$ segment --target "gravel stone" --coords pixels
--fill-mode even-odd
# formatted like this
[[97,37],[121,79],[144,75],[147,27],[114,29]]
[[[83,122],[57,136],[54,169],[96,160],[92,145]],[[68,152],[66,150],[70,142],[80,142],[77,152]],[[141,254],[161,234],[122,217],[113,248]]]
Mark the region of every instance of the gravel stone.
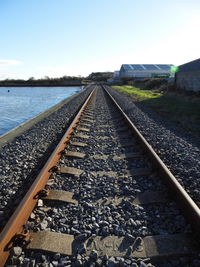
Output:
[[[141,248],[141,241],[145,236],[184,233],[191,233],[190,225],[186,222],[175,202],[171,201],[163,204],[161,203],[145,205],[137,205],[133,204],[133,200],[141,193],[159,191],[167,192],[166,188],[159,176],[153,169],[147,156],[129,159],[121,158],[113,161],[113,155],[118,155],[133,152],[141,152],[136,140],[133,140],[133,146],[122,146],[127,133],[121,131],[123,124],[119,116],[109,100],[105,100],[105,94],[99,89],[96,93],[96,98],[94,102],[91,102],[90,110],[93,110],[95,120],[91,125],[89,134],[90,138],[86,140],[73,136],[71,141],[88,142],[86,147],[76,147],[69,144],[65,150],[68,151],[75,151],[86,154],[84,159],[72,158],[67,157],[63,154],[58,164],[59,167],[66,166],[83,169],[84,171],[79,177],[75,177],[57,172],[52,173],[51,181],[48,185],[48,189],[64,190],[69,191],[74,193],[74,198],[79,201],[77,205],[70,203],[58,203],[44,200],[41,206],[37,206],[30,217],[25,227],[34,231],[47,230],[67,234],[74,235],[76,241],[80,242],[76,252],[73,256],[64,256],[57,253],[52,254],[31,252],[31,255],[27,255],[25,250],[20,256],[20,260],[23,264],[25,258],[35,259],[33,266],[55,266],[58,261],[58,266],[153,266],[160,267],[167,266],[171,266],[189,264],[193,261],[198,263],[198,257],[178,257],[176,261],[170,260],[161,260],[155,263],[150,258],[142,259],[137,259],[131,258],[131,254],[136,248],[139,252]],[[129,241],[129,246],[126,257],[108,257],[108,255],[100,256],[96,250],[91,251],[89,256],[86,255],[86,246],[84,242],[87,239],[92,240],[97,236],[105,237],[110,235],[114,235],[124,238]],[[151,175],[135,177],[131,172],[126,174],[127,171],[133,168],[145,168],[152,169]],[[104,131],[102,129],[104,125],[108,125]],[[16,259],[15,263],[19,264],[19,259]]]
[[152,110],[133,100],[133,98],[127,96],[110,87],[107,87],[108,90],[133,122],[146,139],[151,145],[181,184],[195,201],[200,201],[200,140],[192,134],[185,131],[181,126],[177,126],[169,121],[165,120]]
[[108,260],[107,265],[109,267],[114,267],[118,265],[118,262],[114,259],[116,258],[112,257]]
[[20,256],[22,253],[22,248],[18,246],[17,247],[13,247],[12,251],[15,256]]
[[21,135],[17,137],[11,142],[0,148],[0,188],[2,197],[0,197],[0,209],[2,214],[0,220],[1,230],[16,207],[25,194],[27,190],[33,182],[46,160],[50,155],[64,133],[67,126],[83,101],[91,91],[91,87],[89,85],[88,88],[84,90],[79,94],[73,98],[61,108],[39,122]]
[[90,254],[90,258],[95,259],[93,260],[97,260],[98,256],[98,254],[96,250],[92,250]]

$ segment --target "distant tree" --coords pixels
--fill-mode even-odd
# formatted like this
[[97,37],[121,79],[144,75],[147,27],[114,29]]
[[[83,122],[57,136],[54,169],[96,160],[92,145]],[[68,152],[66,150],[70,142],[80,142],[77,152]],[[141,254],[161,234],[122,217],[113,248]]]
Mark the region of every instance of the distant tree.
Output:
[[66,76],[55,78],[51,78],[48,76],[43,77],[45,78],[37,79],[33,78],[35,77],[31,77],[27,80],[17,79],[8,79],[0,81],[0,86],[58,86],[77,85],[81,85],[84,78],[82,77],[76,77]]
[[102,82],[106,82],[108,78],[109,79],[113,77],[113,72],[93,72],[95,73],[91,73],[86,79],[93,81]]
[[33,77],[31,77],[27,80],[32,81],[36,79]]

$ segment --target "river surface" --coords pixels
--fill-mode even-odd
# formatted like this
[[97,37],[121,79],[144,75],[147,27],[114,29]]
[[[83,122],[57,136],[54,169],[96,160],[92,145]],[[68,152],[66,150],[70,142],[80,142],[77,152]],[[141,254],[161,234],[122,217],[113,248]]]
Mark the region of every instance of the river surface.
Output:
[[80,90],[81,90],[81,87],[0,87],[0,135],[4,134],[11,129],[17,126],[21,123],[33,117],[51,107]]

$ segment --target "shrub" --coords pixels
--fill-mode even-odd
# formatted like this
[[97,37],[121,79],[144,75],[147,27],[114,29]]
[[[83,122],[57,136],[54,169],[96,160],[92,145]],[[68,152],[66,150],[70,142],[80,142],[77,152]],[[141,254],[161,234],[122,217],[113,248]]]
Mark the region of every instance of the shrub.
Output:
[[148,90],[151,89],[156,89],[160,87],[162,85],[166,85],[167,87],[167,81],[166,79],[158,78],[151,78],[153,79],[146,80],[144,83],[144,88]]

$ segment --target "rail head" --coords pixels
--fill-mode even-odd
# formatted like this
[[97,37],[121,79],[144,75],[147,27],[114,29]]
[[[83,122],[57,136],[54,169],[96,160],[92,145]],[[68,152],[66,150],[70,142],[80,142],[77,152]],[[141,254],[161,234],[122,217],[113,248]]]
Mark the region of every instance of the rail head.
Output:
[[[61,155],[61,153],[65,147],[78,122],[80,118],[91,98],[94,93],[96,85],[93,90],[81,108],[68,129],[52,154],[44,166],[29,190],[3,230],[0,235],[0,266],[4,265],[7,259],[12,244],[12,240],[16,234],[20,234],[23,230],[23,226],[28,219],[33,209],[37,202],[36,194],[43,189],[51,174],[50,170],[55,166]],[[156,165],[163,177],[166,181],[175,194],[177,194],[179,203],[182,207],[184,212],[190,215],[190,224],[194,226],[195,231],[199,232],[200,222],[200,210],[194,202],[189,196],[173,175],[168,169],[153,149],[148,143],[125,113],[108,91],[104,88],[107,93],[118,108],[121,113],[137,137]]]
[[172,192],[183,212],[187,217],[188,220],[192,226],[195,232],[199,237],[200,235],[199,231],[200,227],[200,210],[199,208],[174,176],[167,167],[154,150],[142,135],[127,115],[116,101],[114,98],[108,91],[104,85],[102,85],[103,88],[109,96],[110,98],[117,107],[129,125],[129,126],[133,133],[139,141],[154,163],[158,169],[160,173],[162,178],[164,178],[165,181]]
[[50,170],[55,166],[61,156],[61,153],[66,146],[66,143],[70,138],[81,116],[88,104],[97,87],[96,85],[85,101],[79,110],[77,114],[69,127],[59,143],[49,158],[37,177],[24,197],[20,203],[4,228],[0,234],[0,267],[4,265],[9,255],[10,249],[11,251],[13,241],[19,236],[26,235],[24,232],[24,226],[36,204],[38,200],[37,195],[41,190],[43,190],[51,174]]

